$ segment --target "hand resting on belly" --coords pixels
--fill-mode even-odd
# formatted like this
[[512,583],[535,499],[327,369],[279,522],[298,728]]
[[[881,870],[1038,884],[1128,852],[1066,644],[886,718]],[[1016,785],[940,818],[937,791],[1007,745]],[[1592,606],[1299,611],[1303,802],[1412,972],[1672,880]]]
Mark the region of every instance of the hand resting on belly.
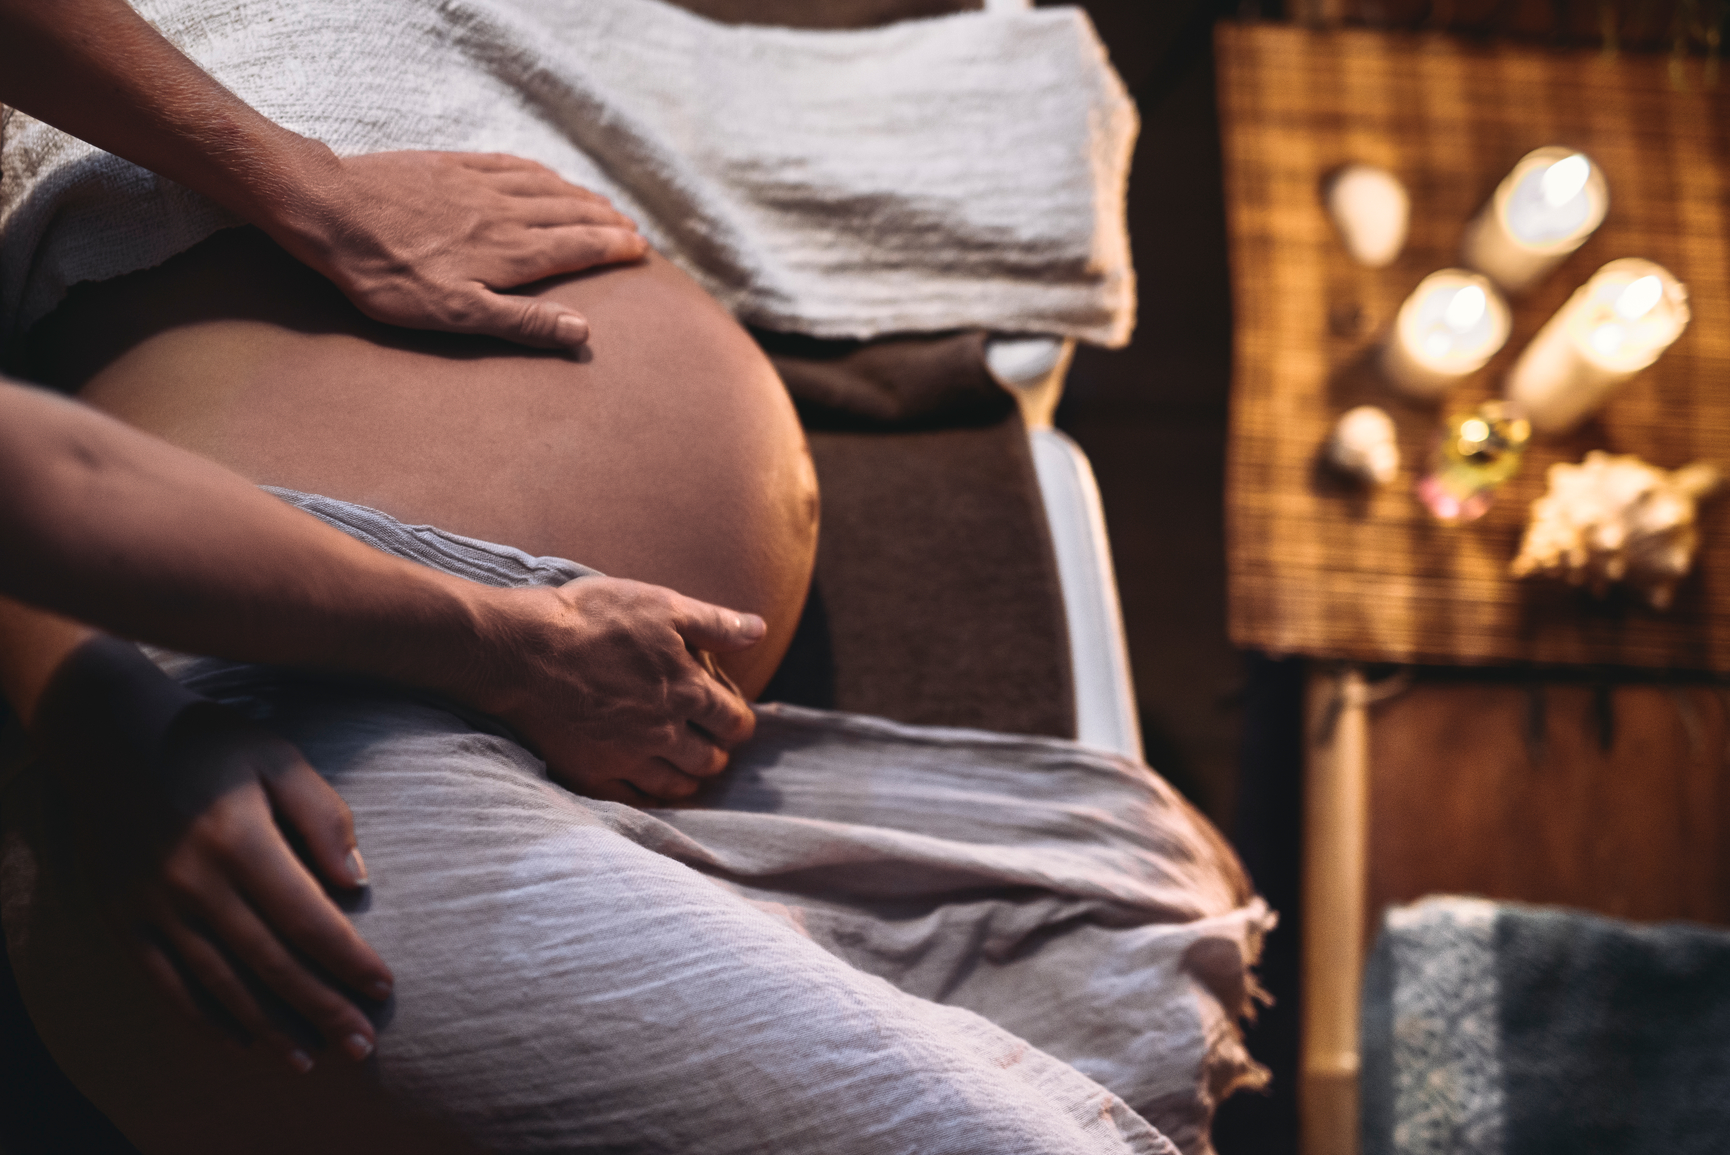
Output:
[[191,990],[201,991],[238,1031],[305,1072],[311,1047],[271,1020],[244,978],[248,973],[352,1060],[367,1056],[374,1030],[353,999],[388,997],[392,975],[319,887],[355,888],[367,881],[345,802],[282,738],[183,689],[134,648],[43,609],[89,619],[118,633],[201,654],[407,683],[507,719],[572,789],[627,801],[688,796],[753,729],[754,718],[732,687],[699,662],[696,652],[746,649],[765,633],[762,620],[629,580],[588,577],[557,587],[495,589],[375,551],[208,462],[61,398],[0,383],[0,535],[17,547],[0,563],[0,590],[28,599],[36,610],[0,597],[0,685],[73,805],[69,815],[83,865],[118,940],[183,1010],[197,1013]]

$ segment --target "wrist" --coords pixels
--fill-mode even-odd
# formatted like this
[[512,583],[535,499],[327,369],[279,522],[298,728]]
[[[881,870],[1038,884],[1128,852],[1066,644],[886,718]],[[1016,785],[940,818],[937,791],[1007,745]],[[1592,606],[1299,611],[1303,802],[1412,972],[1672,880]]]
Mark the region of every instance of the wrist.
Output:
[[424,631],[419,653],[410,658],[411,672],[400,680],[415,682],[427,689],[489,715],[508,721],[526,697],[525,689],[544,649],[544,623],[555,596],[552,590],[500,588],[480,585],[452,578],[449,590],[450,601],[438,628]]
[[[34,742],[64,769],[97,775],[154,766],[171,728],[188,709],[208,701],[173,680],[131,644],[99,633],[88,638],[61,661],[39,698],[26,726]],[[103,718],[103,725],[94,727],[88,722],[93,717]]]
[[322,269],[321,258],[335,247],[336,217],[331,206],[341,199],[341,187],[347,179],[341,160],[326,144],[273,125],[277,137],[268,146],[268,158],[257,180],[248,182],[244,204],[236,207],[241,214],[298,258]]

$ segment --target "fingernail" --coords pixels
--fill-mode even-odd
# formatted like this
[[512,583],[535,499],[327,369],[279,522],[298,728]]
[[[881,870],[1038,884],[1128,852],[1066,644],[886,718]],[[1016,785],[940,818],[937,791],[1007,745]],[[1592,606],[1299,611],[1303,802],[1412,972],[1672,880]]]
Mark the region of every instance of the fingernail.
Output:
[[584,343],[588,338],[589,328],[585,320],[572,314],[564,314],[555,322],[554,339],[560,343],[570,347]]
[[368,884],[369,878],[364,862],[357,848],[351,848],[345,862],[354,886],[364,886]]
[[761,638],[766,632],[766,622],[759,616],[752,614],[745,614],[740,619],[740,629],[745,636],[753,640]]
[[314,1064],[312,1058],[303,1050],[297,1048],[288,1052],[285,1057],[289,1065],[298,1073],[303,1075],[309,1073],[313,1068]]
[[392,990],[392,984],[383,980],[374,980],[366,986],[366,993],[375,1000],[382,1001],[390,997]]
[[343,1043],[344,1049],[352,1059],[358,1062],[367,1058],[373,1051],[373,1043],[360,1033],[356,1032],[347,1036]]

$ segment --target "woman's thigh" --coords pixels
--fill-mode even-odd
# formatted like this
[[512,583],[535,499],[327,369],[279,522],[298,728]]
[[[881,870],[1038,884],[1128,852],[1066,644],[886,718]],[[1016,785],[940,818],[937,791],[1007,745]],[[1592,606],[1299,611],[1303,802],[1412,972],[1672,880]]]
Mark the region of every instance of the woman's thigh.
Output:
[[[344,704],[290,693],[269,702],[271,724],[300,745],[350,802],[373,881],[365,904],[351,917],[397,973],[396,994],[379,1012],[379,1048],[365,1069],[322,1068],[305,1081],[235,1060],[170,1022],[89,929],[89,916],[66,897],[47,824],[9,840],[7,933],[20,957],[20,983],[50,1045],[85,1091],[148,1151],[403,1150],[377,1137],[411,1125],[485,1151],[627,1150],[680,1152],[967,1153],[1165,1150],[1155,1134],[1102,1088],[969,1012],[923,1002],[844,965],[778,917],[624,835],[611,804],[586,802],[547,784],[534,759],[505,739],[472,731],[437,710],[390,700]],[[17,896],[33,862],[40,874]]]
[[569,303],[589,316],[594,337],[580,355],[529,350],[492,340],[395,329],[366,319],[330,285],[252,229],[221,233],[156,269],[79,289],[31,334],[35,375],[170,441],[204,454],[256,481],[372,505],[398,518],[580,562],[606,573],[667,585],[702,599],[763,614],[772,630],[763,643],[729,668],[750,691],[766,682],[797,620],[815,554],[816,482],[795,413],[771,366],[744,330],[695,284],[659,257],[539,286],[533,291]]

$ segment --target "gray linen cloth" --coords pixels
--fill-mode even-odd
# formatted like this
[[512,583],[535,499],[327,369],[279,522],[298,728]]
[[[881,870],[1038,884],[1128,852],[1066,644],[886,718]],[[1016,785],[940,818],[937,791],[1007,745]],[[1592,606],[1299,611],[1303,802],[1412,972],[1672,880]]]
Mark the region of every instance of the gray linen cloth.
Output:
[[1365,977],[1363,1028],[1364,1152],[1368,1155],[1536,1155],[1587,1152],[1603,1155],[1705,1155],[1730,1149],[1730,930],[1678,923],[1643,925],[1575,910],[1455,897],[1437,897],[1389,911]]
[[[345,155],[400,149],[506,152],[534,159],[612,199],[662,252],[747,324],[832,338],[969,328],[1068,335],[1116,346],[1128,341],[1136,300],[1123,209],[1136,109],[1080,8],[973,12],[852,32],[721,25],[656,0],[344,0],[135,0],[134,7],[186,53],[264,115]],[[49,312],[71,285],[154,266],[236,220],[202,197],[14,111],[0,128],[0,345]]]
[[[287,1080],[222,1052],[175,1020],[101,937],[72,880],[63,805],[48,774],[21,773],[5,797],[4,918],[21,988],[47,1042],[69,1074],[145,1152],[402,1150],[911,1153],[1208,1152],[1211,1109],[1221,1095],[1262,1078],[1236,1032],[1254,989],[1248,969],[1272,920],[1217,832],[1148,768],[1068,741],[924,727],[788,707],[760,707],[758,734],[697,807],[647,810],[582,798],[548,781],[544,765],[494,725],[400,692],[166,653],[158,659],[191,687],[238,708],[294,741],[351,805],[373,882],[352,920],[397,973],[396,995],[379,1011],[379,1051],[360,1073],[327,1063],[309,1080]],[[563,583],[591,570],[393,520],[345,502],[276,492],[370,544],[468,578],[506,585]]]

